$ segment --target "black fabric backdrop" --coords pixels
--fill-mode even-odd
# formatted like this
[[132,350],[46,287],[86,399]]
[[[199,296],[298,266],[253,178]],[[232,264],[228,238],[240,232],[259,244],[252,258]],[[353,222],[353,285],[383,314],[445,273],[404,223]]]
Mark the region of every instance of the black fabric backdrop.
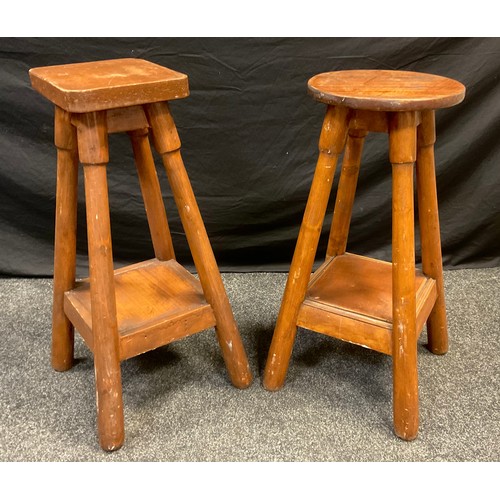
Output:
[[[228,38],[188,39],[129,38],[29,39],[0,39],[0,274],[14,276],[48,276],[52,274],[56,150],[53,145],[53,106],[30,88],[28,70],[33,67],[93,60],[127,57],[143,58],[188,74],[192,96],[170,105],[183,143],[183,156],[218,262],[223,270],[288,270],[317,158],[317,142],[325,108],[307,95],[306,81],[317,72],[359,68],[401,69],[433,73],[454,78],[467,85],[467,97],[461,105],[437,112],[437,175],[444,263],[446,267],[500,266],[500,39],[378,38],[234,39]],[[388,160],[386,135],[372,134],[366,144],[347,250],[390,260],[391,226],[391,169]],[[152,247],[127,136],[113,135],[110,141],[111,162],[108,175],[109,179],[114,258],[117,265],[152,258]],[[191,259],[165,175],[158,160],[159,174],[179,262],[190,265]],[[78,275],[86,275],[86,245],[83,183],[80,176],[78,251]],[[332,210],[327,215],[317,258],[324,256]]]

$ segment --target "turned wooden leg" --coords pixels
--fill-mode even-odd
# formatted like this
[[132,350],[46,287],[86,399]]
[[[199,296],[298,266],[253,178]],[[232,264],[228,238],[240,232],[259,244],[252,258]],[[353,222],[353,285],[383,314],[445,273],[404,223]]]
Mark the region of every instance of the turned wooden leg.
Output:
[[163,161],[192,255],[207,302],[211,305],[216,321],[216,330],[223,357],[233,385],[239,388],[245,388],[251,384],[252,378],[247,358],[211,246],[205,228],[187,173],[180,154],[180,142],[174,122],[166,102],[149,104],[145,108],[152,131],[155,148],[162,157]]
[[136,166],[149,225],[155,255],[158,260],[166,260],[175,259],[173,244],[169,228],[157,173],[150,147],[148,136],[148,129],[141,129],[129,133],[132,143]]
[[414,112],[401,112],[392,114],[390,128],[390,160],[392,164],[393,185],[392,194],[392,282],[393,320],[392,343],[393,371],[393,408],[395,433],[404,440],[411,440],[416,437],[418,429],[418,386],[416,318],[415,273],[413,186],[414,164],[416,157],[416,121]]
[[345,253],[349,231],[355,194],[360,166],[363,146],[365,138],[368,133],[364,130],[350,130],[348,135],[340,177],[332,222],[330,232],[326,256],[327,259]]
[[77,202],[78,188],[78,164],[76,130],[70,123],[70,114],[56,106],[55,111],[55,144],[57,148],[57,177],[56,200],[55,233],[52,331],[52,365],[55,370],[62,371],[70,369],[73,363],[74,343],[74,327],[64,313],[64,293],[72,289],[75,283],[76,261]]
[[289,273],[276,326],[267,359],[263,381],[264,387],[269,390],[278,390],[283,384],[285,379],[297,329],[296,325],[299,309],[304,299],[311,273],[320,236],[334,176],[338,157],[344,147],[347,135],[348,115],[347,108],[329,106],[323,124],[319,145],[319,156],[296,246]]
[[106,170],[108,159],[108,151],[105,112],[93,112],[80,115],[77,122],[79,155],[84,168],[89,256],[93,343],[95,371],[99,437],[101,446],[104,450],[111,451],[120,448],[124,439],[124,427],[118,332],[117,327],[113,266]]
[[417,186],[419,221],[421,238],[422,268],[424,274],[436,280],[437,297],[436,302],[427,322],[428,347],[430,351],[436,354],[445,354],[448,349],[448,338],[443,276],[440,232],[434,156],[435,130],[434,111],[423,111],[421,115],[421,123],[418,128],[417,141],[418,148],[417,161]]

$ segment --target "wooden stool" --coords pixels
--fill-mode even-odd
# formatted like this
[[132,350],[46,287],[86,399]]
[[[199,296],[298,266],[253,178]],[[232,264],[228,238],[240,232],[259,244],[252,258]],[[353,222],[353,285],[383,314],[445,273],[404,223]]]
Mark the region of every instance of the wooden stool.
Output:
[[[187,76],[144,60],[124,59],[36,68],[29,71],[33,87],[55,104],[55,142],[57,149],[57,180],[52,348],[52,367],[61,371],[71,368],[73,361],[73,324],[94,354],[99,437],[102,448],[110,451],[120,448],[124,439],[124,430],[120,365],[121,361],[214,326],[231,381],[238,388],[247,388],[252,379],[244,349],[195,198],[180,153],[180,142],[167,101],[187,97],[189,93]],[[113,271],[106,166],[108,162],[108,133],[127,132],[131,140],[156,258]],[[162,197],[148,137],[151,130],[155,147],[162,158],[199,277],[199,281],[176,262]],[[85,185],[90,278],[75,284],[78,160],[83,164]]]
[[[391,355],[393,359],[393,408],[395,432],[401,438],[409,440],[416,438],[418,427],[417,338],[427,320],[428,346],[433,353],[445,354],[448,344],[434,160],[435,127],[434,109],[453,106],[464,100],[465,86],[453,80],[433,75],[402,71],[358,70],[319,74],[308,81],[309,92],[315,99],[328,105],[319,142],[319,156],[264,373],[264,386],[271,391],[283,386],[298,326],[309,329]],[[346,253],[346,245],[364,140],[368,132],[385,132],[389,134],[389,154],[392,165],[392,264]],[[310,277],[333,180],[337,159],[346,145],[325,263]],[[415,270],[413,183],[415,161],[416,170],[423,273]]]

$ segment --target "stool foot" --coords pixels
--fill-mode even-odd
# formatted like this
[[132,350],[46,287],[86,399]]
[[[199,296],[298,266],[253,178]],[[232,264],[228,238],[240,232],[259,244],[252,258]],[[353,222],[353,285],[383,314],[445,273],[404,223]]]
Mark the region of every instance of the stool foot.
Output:
[[344,147],[347,135],[348,118],[348,109],[339,107],[329,107],[324,120],[319,143],[320,153],[291,265],[277,322],[267,359],[263,380],[263,386],[267,389],[273,391],[279,389],[284,383],[295,338],[297,328],[296,326],[299,309],[304,299],[312,270],[335,172],[338,157]]
[[118,361],[106,358],[107,353],[94,353],[96,392],[96,402],[98,426],[99,442],[102,449],[106,451],[114,451],[118,449],[123,445],[124,439],[124,421],[120,365]]

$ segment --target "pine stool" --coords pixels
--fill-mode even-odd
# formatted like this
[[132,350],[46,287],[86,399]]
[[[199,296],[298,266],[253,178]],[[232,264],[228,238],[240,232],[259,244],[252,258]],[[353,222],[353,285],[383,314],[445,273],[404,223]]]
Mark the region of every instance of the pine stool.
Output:
[[[375,70],[356,70],[318,74],[308,81],[309,93],[317,100],[328,105],[319,141],[319,156],[265,369],[263,384],[268,390],[277,390],[283,385],[293,347],[297,326],[312,330],[391,355],[393,360],[393,415],[396,435],[406,440],[415,439],[418,428],[417,338],[427,320],[428,347],[435,354],[445,354],[448,344],[434,160],[435,125],[434,110],[453,106],[463,100],[466,88],[458,82],[440,76],[411,72]],[[392,168],[392,264],[345,252],[363,145],[367,132],[384,132],[389,134],[389,155]],[[310,277],[332,185],[337,159],[346,146],[328,244],[326,262]],[[413,183],[415,164],[416,171],[423,273],[415,270]]]
[[[180,153],[180,141],[166,101],[188,97],[188,76],[140,59],[122,59],[36,68],[29,71],[33,88],[55,104],[55,144],[57,148],[57,179],[52,347],[52,366],[59,371],[68,370],[73,364],[73,326],[78,330],[94,355],[99,438],[103,449],[111,451],[120,448],[124,439],[124,429],[120,365],[121,361],[214,326],[231,381],[237,388],[246,388],[252,381],[245,352],[207,235]],[[130,136],[156,258],[113,271],[113,266],[106,168],[108,161],[108,133],[127,132]],[[200,281],[176,262],[161,192],[148,137],[149,131],[162,158]],[[83,163],[87,220],[90,279],[75,283],[78,160]]]

